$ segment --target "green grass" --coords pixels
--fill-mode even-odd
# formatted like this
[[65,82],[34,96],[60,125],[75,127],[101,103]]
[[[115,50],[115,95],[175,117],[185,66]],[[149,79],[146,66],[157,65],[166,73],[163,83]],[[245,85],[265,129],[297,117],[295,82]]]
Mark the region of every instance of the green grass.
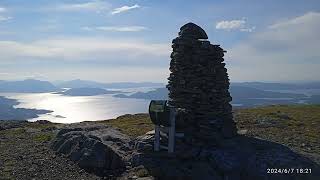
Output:
[[33,140],[37,142],[42,142],[40,143],[45,142],[51,141],[54,137],[55,134],[51,132],[47,132],[49,133],[43,133],[37,134],[33,136]]
[[128,135],[132,137],[136,137],[144,134],[149,131],[153,130],[154,126],[152,123],[148,114],[139,114],[131,115],[127,114],[119,117],[118,118],[109,120],[101,121],[99,122],[107,125],[111,125],[113,127],[119,128],[123,133]]
[[[238,129],[248,129],[248,136],[255,136],[287,145],[296,149],[302,150],[306,152],[310,152],[320,154],[320,105],[276,105],[274,106],[260,107],[254,108],[237,110],[234,117],[237,123]],[[263,126],[259,126],[259,121],[264,119],[272,123],[271,125]]]
[[8,129],[0,131],[0,136],[4,136],[5,135],[9,137],[12,136],[18,137],[24,135],[22,134],[26,133],[26,130],[23,128],[11,128],[13,129]]
[[29,122],[26,126],[27,128],[31,128],[41,130],[53,127],[55,127],[58,125],[55,123],[51,123],[51,122],[46,124],[42,124],[36,121],[37,122]]
[[[247,129],[247,136],[257,137],[283,144],[295,149],[313,153],[320,154],[320,105],[276,105],[272,106],[260,107],[236,110],[234,114],[234,118],[237,124],[238,129]],[[98,122],[118,128],[124,133],[132,137],[136,137],[144,134],[154,128],[148,114],[137,114],[133,115],[124,115],[114,119],[102,121]],[[272,123],[271,125],[261,126],[260,121],[264,119]]]
[[6,180],[13,179],[14,179],[12,175],[12,172],[14,169],[16,162],[7,160],[7,161],[4,162],[4,166],[0,168],[2,168],[1,172],[2,170],[2,173],[0,175],[0,179]]

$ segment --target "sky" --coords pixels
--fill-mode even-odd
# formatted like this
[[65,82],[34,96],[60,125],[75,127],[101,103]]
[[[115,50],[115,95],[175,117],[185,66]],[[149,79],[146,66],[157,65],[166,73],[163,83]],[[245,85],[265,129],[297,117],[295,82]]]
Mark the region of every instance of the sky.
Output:
[[171,41],[177,36],[180,27],[189,22],[196,23],[206,31],[212,44],[219,44],[226,50],[225,61],[231,81],[236,82],[252,81],[275,82],[318,81],[320,76],[320,0],[270,0],[266,1],[254,0],[204,0],[200,1],[180,0],[37,0],[30,1],[21,0],[0,0],[0,80],[17,80],[30,78],[53,81],[78,79],[93,80],[103,82],[139,82],[143,81],[162,82],[166,83],[169,72]]

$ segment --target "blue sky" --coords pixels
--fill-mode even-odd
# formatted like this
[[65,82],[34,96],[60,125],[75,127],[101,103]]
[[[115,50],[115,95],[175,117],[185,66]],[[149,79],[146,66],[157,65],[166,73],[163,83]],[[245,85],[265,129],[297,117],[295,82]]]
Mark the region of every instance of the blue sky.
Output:
[[205,29],[212,43],[221,45],[227,52],[225,57],[231,81],[312,81],[319,80],[320,58],[319,48],[320,36],[320,2],[316,0],[300,1],[295,0],[271,1],[248,0],[244,1],[220,1],[216,0],[206,1],[131,0],[36,0],[32,1],[18,0],[0,0],[0,79],[19,79],[32,78],[48,80],[62,80],[79,79],[95,80],[104,82],[125,81],[144,81],[165,82],[168,75],[169,57],[171,49],[171,40],[176,37],[180,27],[187,22],[194,22]]

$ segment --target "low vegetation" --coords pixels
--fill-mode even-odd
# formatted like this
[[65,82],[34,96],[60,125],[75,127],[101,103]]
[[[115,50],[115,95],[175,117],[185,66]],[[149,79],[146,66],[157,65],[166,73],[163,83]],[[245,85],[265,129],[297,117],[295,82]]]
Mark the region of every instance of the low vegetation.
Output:
[[109,120],[101,121],[99,122],[108,125],[110,125],[117,128],[125,134],[126,134],[132,137],[136,137],[144,134],[149,131],[151,131],[154,127],[152,123],[148,114],[138,114],[132,115],[129,114],[118,117],[119,118]]
[[[49,148],[50,143],[58,129],[65,125],[51,123],[47,121],[41,121],[34,123],[27,122],[17,123],[13,121],[0,121],[0,178],[9,179],[16,179],[14,178],[27,179],[30,177],[49,177],[47,169],[51,169],[57,177],[61,171],[71,177],[75,176],[87,179],[96,179],[93,175],[84,172],[74,165],[71,166],[63,157],[56,156]],[[239,132],[247,136],[260,138],[279,143],[287,146],[298,153],[306,156],[320,164],[320,105],[278,105],[243,109],[238,109],[234,111],[234,116]],[[154,128],[148,114],[139,114],[131,115],[127,114],[114,119],[101,121],[90,123],[99,123],[111,126],[117,128],[124,133],[132,137],[136,137],[144,134]],[[139,177],[143,177],[149,174],[148,170],[140,167],[135,174]]]
[[46,132],[48,133],[40,133],[33,136],[33,139],[34,141],[43,143],[44,142],[48,142],[52,140],[54,138],[55,134],[51,132]]
[[[247,136],[256,137],[264,139],[285,145],[298,152],[305,154],[320,163],[320,105],[272,105],[274,106],[269,106],[235,110],[234,115],[238,130]],[[136,137],[144,134],[154,128],[151,122],[148,114],[137,114],[135,115],[127,115],[121,116],[115,119],[100,121],[100,123],[106,124],[120,129],[124,133],[132,137]]]
[[320,105],[277,105],[273,106],[261,107],[237,110],[234,115],[239,130],[246,130],[246,135],[261,138],[286,145],[292,149],[310,156],[319,163],[320,161],[320,132],[319,134],[320,126]]

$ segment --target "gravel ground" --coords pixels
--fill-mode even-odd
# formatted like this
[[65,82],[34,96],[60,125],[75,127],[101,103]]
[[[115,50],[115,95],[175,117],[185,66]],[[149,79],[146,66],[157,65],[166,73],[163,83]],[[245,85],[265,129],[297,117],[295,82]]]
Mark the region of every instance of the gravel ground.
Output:
[[[61,156],[55,155],[53,151],[50,148],[50,141],[54,134],[54,128],[49,128],[45,129],[41,127],[34,128],[30,127],[26,127],[13,128],[0,131],[0,179],[19,179],[23,180],[30,179],[54,179],[61,180],[65,179],[72,180],[87,180],[100,179],[100,178],[81,169],[71,161]],[[46,127],[46,125],[39,125],[40,126]]]

